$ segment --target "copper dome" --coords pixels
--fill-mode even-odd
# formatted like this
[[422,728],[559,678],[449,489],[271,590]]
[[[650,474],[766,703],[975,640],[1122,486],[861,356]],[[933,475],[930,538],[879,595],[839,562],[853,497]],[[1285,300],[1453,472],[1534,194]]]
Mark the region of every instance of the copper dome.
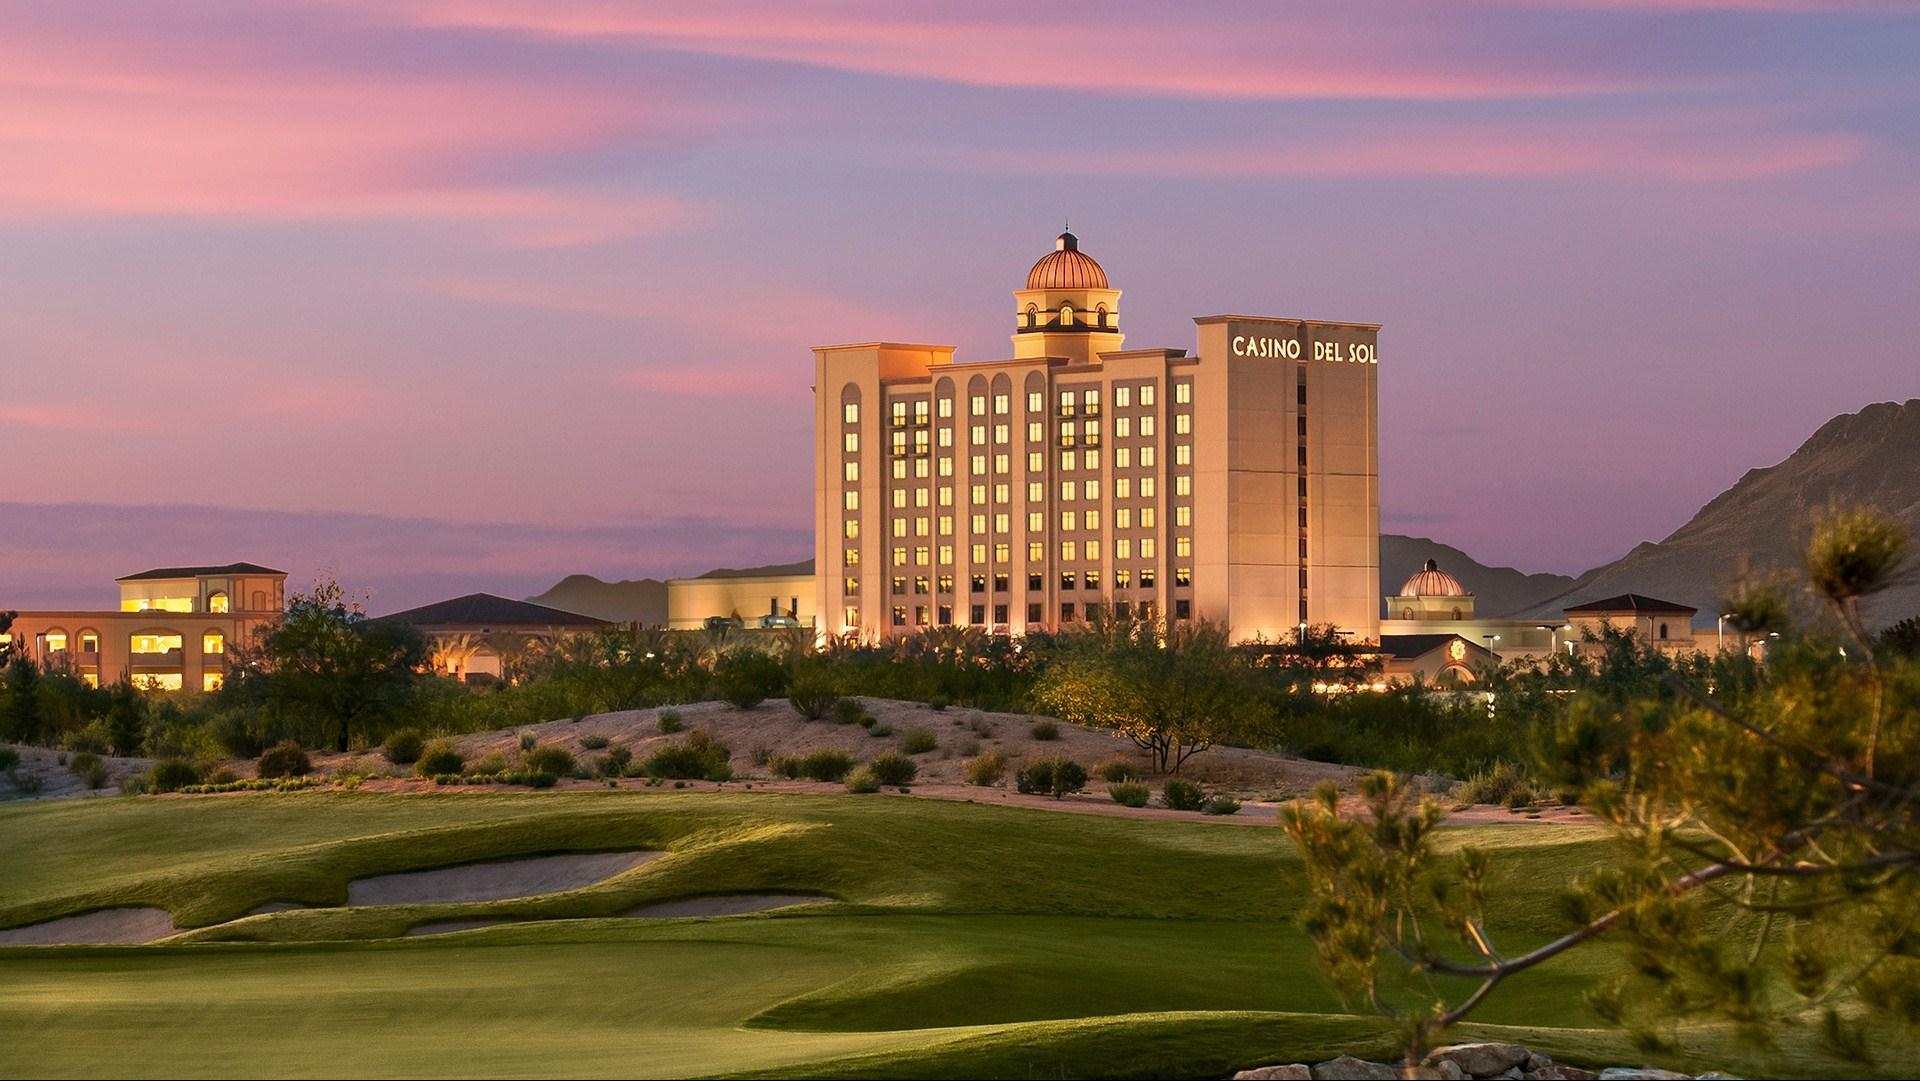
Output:
[[1035,263],[1027,276],[1026,289],[1110,289],[1106,273],[1097,261],[1078,250],[1076,237],[1070,232],[1064,232],[1056,238],[1056,250],[1047,254]]
[[1413,575],[1406,580],[1397,596],[1410,597],[1464,597],[1470,595],[1454,577],[1439,570],[1435,560],[1428,559],[1423,570]]

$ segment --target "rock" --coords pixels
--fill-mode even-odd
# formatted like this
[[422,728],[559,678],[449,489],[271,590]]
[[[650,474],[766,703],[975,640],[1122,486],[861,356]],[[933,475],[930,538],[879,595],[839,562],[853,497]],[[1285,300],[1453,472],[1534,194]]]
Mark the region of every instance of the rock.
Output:
[[1521,1076],[1528,1081],[1567,1081],[1567,1076],[1560,1068],[1550,1065],[1528,1069]]
[[1286,1064],[1284,1065],[1270,1065],[1239,1071],[1233,1075],[1233,1081],[1312,1081],[1312,1073],[1309,1067],[1303,1064]]
[[1522,1068],[1528,1071],[1536,1071],[1548,1068],[1553,1066],[1553,1060],[1547,1055],[1537,1052],[1530,1052]]
[[1598,1075],[1599,1081],[1693,1081],[1692,1075],[1650,1067],[1631,1068],[1611,1067],[1602,1070]]
[[1562,1064],[1554,1067],[1567,1081],[1597,1081],[1597,1076],[1594,1072],[1577,1067]]
[[1313,1066],[1311,1070],[1312,1081],[1398,1081],[1399,1071],[1396,1067],[1358,1059],[1346,1054]]
[[1468,1075],[1477,1078],[1489,1078],[1503,1075],[1507,1071],[1528,1062],[1529,1054],[1527,1049],[1518,1045],[1506,1043],[1471,1043],[1454,1045],[1438,1048],[1427,1056],[1428,1063],[1452,1061]]
[[1441,1081],[1466,1081],[1471,1077],[1457,1063],[1451,1060],[1444,1060],[1433,1063],[1428,1066]]
[[1524,1075],[1523,1071],[1517,1066],[1513,1066],[1500,1073],[1493,1075],[1495,1081],[1523,1081]]

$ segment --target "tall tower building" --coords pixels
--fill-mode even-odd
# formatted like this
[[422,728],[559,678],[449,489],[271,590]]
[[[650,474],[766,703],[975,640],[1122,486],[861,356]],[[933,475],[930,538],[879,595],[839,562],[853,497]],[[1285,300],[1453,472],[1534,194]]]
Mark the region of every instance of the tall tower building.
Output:
[[816,360],[816,591],[824,629],[880,637],[949,625],[973,625],[998,634],[1064,629],[1101,614],[1226,622],[1238,639],[1285,637],[1303,623],[1332,624],[1359,642],[1378,639],[1377,325],[1249,316],[1199,317],[1196,356],[1179,349],[1124,349],[1117,288],[1071,233],[1062,233],[1015,293],[1012,358],[956,363],[952,346],[882,342],[817,347]]

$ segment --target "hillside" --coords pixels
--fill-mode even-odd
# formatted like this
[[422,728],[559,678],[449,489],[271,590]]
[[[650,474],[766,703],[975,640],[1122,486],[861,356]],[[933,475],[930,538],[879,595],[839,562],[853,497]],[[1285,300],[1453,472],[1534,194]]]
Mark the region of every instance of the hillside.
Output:
[[1527,607],[1542,597],[1561,592],[1575,581],[1570,576],[1547,573],[1526,573],[1510,567],[1483,565],[1458,548],[1426,538],[1382,533],[1380,540],[1380,596],[1391,595],[1406,579],[1423,568],[1426,560],[1435,559],[1442,570],[1453,576],[1475,596],[1475,613],[1482,617],[1503,617]]
[[[1663,541],[1639,545],[1620,559],[1587,572],[1568,586],[1525,607],[1525,615],[1552,616],[1569,604],[1631,591],[1699,607],[1702,621],[1710,622],[1726,585],[1736,576],[1743,553],[1757,570],[1772,567],[1795,569],[1813,515],[1834,501],[1871,503],[1898,517],[1910,530],[1920,533],[1920,398],[1901,403],[1883,402],[1831,419],[1781,463],[1750,471]],[[1920,611],[1920,576],[1912,575],[1865,609],[1870,622],[1880,626]]]
[[618,622],[637,622],[643,625],[664,625],[667,618],[667,597],[665,581],[648,578],[608,582],[587,574],[574,574],[566,577],[542,593],[528,598],[531,602],[585,615]]

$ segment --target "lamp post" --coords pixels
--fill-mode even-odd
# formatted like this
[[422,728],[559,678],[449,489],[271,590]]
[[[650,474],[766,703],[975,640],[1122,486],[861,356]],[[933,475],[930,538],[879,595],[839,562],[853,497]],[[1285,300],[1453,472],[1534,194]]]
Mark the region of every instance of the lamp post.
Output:
[[1502,636],[1498,634],[1481,635],[1488,643],[1487,649],[1494,654],[1498,661],[1497,643],[1501,640]]
[[1724,653],[1724,628],[1726,621],[1731,615],[1723,612],[1717,619],[1717,652]]

